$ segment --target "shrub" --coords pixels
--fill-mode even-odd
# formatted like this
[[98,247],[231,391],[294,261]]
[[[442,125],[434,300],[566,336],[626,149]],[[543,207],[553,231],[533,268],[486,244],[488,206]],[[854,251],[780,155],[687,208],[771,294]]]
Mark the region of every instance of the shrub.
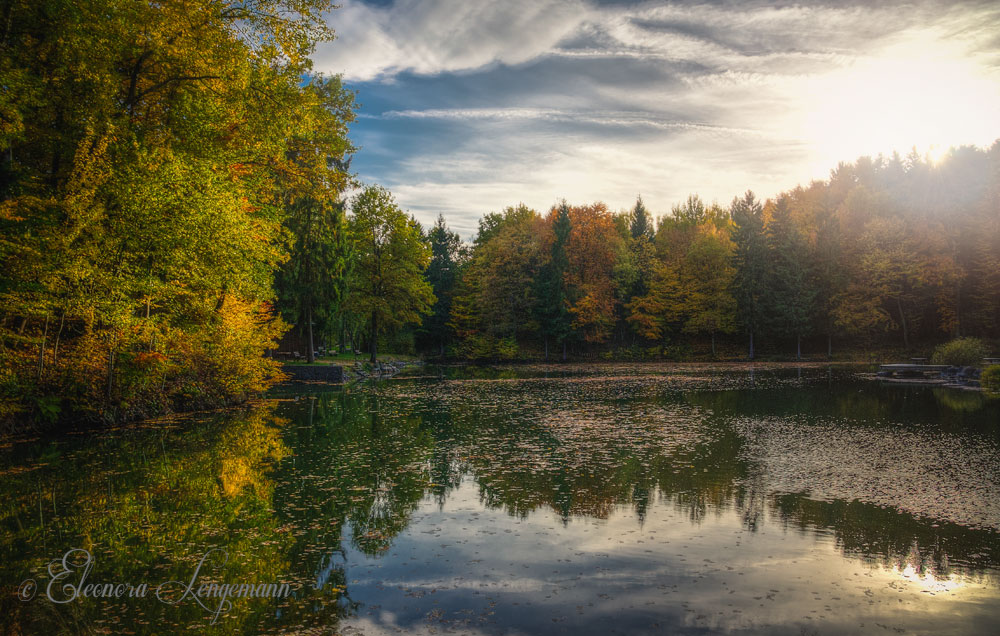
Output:
[[980,378],[980,382],[983,388],[994,393],[1000,393],[1000,364],[995,364],[984,369]]
[[959,366],[980,366],[983,358],[988,354],[987,346],[980,340],[975,338],[959,338],[936,347],[932,357],[932,363]]

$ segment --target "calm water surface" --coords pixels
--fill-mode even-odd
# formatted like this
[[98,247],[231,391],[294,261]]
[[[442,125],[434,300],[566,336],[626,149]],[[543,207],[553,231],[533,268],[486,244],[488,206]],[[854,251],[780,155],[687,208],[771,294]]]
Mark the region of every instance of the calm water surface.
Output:
[[[334,391],[321,387],[284,388],[250,410],[18,443],[0,449],[1,625],[7,633],[251,633],[690,634],[1000,633],[1000,402],[971,393],[877,385],[843,369],[611,365],[512,369],[419,369],[406,378]],[[86,549],[94,560],[86,582],[149,584],[145,598],[77,598],[62,604],[47,599],[48,564],[72,548]],[[200,568],[198,583],[287,583],[293,594],[281,600],[234,598],[213,623],[218,600],[182,596],[204,554],[216,547]],[[18,599],[28,578],[38,586],[34,599]]]

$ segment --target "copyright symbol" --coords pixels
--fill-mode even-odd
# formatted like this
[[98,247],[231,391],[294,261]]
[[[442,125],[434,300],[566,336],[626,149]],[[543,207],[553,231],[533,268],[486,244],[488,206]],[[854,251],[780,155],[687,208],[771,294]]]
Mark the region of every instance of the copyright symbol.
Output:
[[20,585],[18,589],[18,597],[20,601],[26,602],[32,600],[35,596],[37,592],[37,585],[34,579],[25,579]]

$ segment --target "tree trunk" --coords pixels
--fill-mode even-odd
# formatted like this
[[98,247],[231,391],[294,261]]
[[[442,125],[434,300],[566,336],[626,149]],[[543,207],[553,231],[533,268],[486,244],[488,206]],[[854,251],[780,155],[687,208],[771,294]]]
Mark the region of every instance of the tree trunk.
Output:
[[754,359],[754,341],[753,330],[751,329],[749,333],[749,359],[752,360]]
[[108,363],[107,368],[107,375],[106,398],[109,405],[110,403],[113,387],[114,360],[115,352],[114,340],[109,347]]
[[43,336],[40,344],[38,360],[37,377],[40,380],[42,375],[44,366],[44,361],[45,347],[49,324],[49,316],[47,313],[44,327]]
[[715,334],[714,330],[711,334],[711,349],[713,358],[717,357],[716,356],[716,347]]
[[[148,323],[150,316],[151,301],[149,296],[147,295],[145,305],[145,319]],[[150,352],[152,352],[154,348],[154,339],[155,335],[151,332],[149,343],[148,341],[147,350]]]
[[801,335],[797,335],[797,360],[801,360],[802,359],[801,352]]
[[903,330],[904,343],[904,347],[908,350],[910,347],[909,340],[908,327],[901,301],[898,297],[897,300],[897,307],[900,314],[902,330]]
[[307,323],[308,343],[307,362],[312,364],[315,360],[315,353],[313,327],[311,305],[307,307],[306,316]]
[[562,350],[562,362],[566,362],[567,356],[567,347],[565,339],[562,344],[563,345]]
[[545,359],[546,362],[550,361],[549,360],[549,348],[548,335],[546,335],[544,339]]
[[828,359],[832,359],[832,334],[828,332]]
[[56,335],[54,344],[53,348],[52,359],[53,364],[57,364],[58,360],[58,350],[60,342],[61,334],[63,330],[65,317],[65,312],[64,310],[61,316],[59,328]]
[[370,353],[370,362],[374,364],[377,360],[377,315],[373,311],[371,320],[372,326]]
[[340,331],[338,350],[342,354],[346,346],[346,327],[345,320],[342,314],[340,317]]
[[955,320],[954,337],[957,338],[961,337],[961,282],[960,280],[956,283],[955,296]]

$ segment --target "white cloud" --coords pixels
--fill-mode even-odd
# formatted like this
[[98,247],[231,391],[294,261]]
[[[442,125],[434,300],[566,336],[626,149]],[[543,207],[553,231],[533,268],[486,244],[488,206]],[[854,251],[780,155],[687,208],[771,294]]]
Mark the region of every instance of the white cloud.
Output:
[[475,69],[496,62],[516,64],[528,61],[550,50],[562,38],[578,29],[588,14],[588,8],[581,2],[570,0],[505,0],[501,2],[470,2],[466,0],[443,0],[436,2],[421,0],[399,0],[387,8],[375,8],[350,0],[330,16],[330,23],[339,35],[338,40],[321,48],[314,57],[318,70],[343,74],[349,80],[368,80],[385,77],[405,71],[427,74]]
[[717,198],[726,206],[734,195],[751,188],[760,193],[771,194],[787,186],[787,174],[773,172],[776,161],[796,156],[795,145],[781,147],[780,152],[751,138],[716,134],[691,128],[678,134],[623,140],[579,139],[569,143],[563,135],[532,134],[512,139],[498,133],[459,145],[449,155],[421,156],[404,162],[398,173],[382,177],[397,197],[421,222],[429,225],[440,212],[463,238],[472,238],[480,215],[522,202],[544,214],[563,197],[574,203],[605,202],[613,209],[629,208],[640,193],[651,211],[662,215],[689,193],[699,193],[708,199]]
[[[387,111],[364,113],[367,136],[362,149],[390,159],[392,170],[360,176],[390,186],[400,203],[427,224],[440,212],[466,237],[474,233],[478,216],[522,201],[542,212],[563,197],[575,202],[602,200],[615,209],[630,206],[640,192],[650,208],[662,214],[692,191],[724,204],[750,187],[764,197],[824,175],[839,162],[864,154],[961,143],[987,144],[1000,135],[1000,50],[1000,7],[920,4],[906,6],[749,8],[657,3],[600,7],[581,1],[513,0],[506,2],[399,0],[387,9],[348,2],[330,18],[341,38],[316,55],[317,68],[386,89],[401,72],[415,73],[406,86],[418,86],[422,76],[463,88],[438,99],[423,93],[419,101],[400,91]],[[512,66],[502,87],[469,80],[499,64]],[[414,143],[432,133],[437,143]]]
[[[339,39],[321,47],[314,57],[318,70],[342,74],[350,81],[385,79],[404,71],[426,74],[474,70],[495,63],[517,65],[547,55],[574,57],[621,57],[696,62],[722,68],[758,69],[762,63],[799,59],[826,63],[850,51],[858,51],[876,45],[880,36],[929,20],[927,7],[844,8],[826,7],[749,8],[742,10],[707,5],[675,3],[666,5],[598,8],[582,0],[508,0],[501,2],[398,0],[384,9],[349,0],[328,17]],[[982,16],[956,10],[949,12],[937,7],[937,20],[960,32],[984,27]],[[572,37],[581,37],[599,44],[591,47],[562,46]]]
[[428,119],[505,122],[518,120],[619,127],[634,127],[681,131],[694,130],[735,135],[758,136],[758,132],[752,129],[720,126],[704,123],[678,120],[658,116],[654,113],[648,113],[629,111],[575,111],[560,109],[523,108],[477,108],[473,109],[440,109],[388,111],[375,118],[392,119]]

